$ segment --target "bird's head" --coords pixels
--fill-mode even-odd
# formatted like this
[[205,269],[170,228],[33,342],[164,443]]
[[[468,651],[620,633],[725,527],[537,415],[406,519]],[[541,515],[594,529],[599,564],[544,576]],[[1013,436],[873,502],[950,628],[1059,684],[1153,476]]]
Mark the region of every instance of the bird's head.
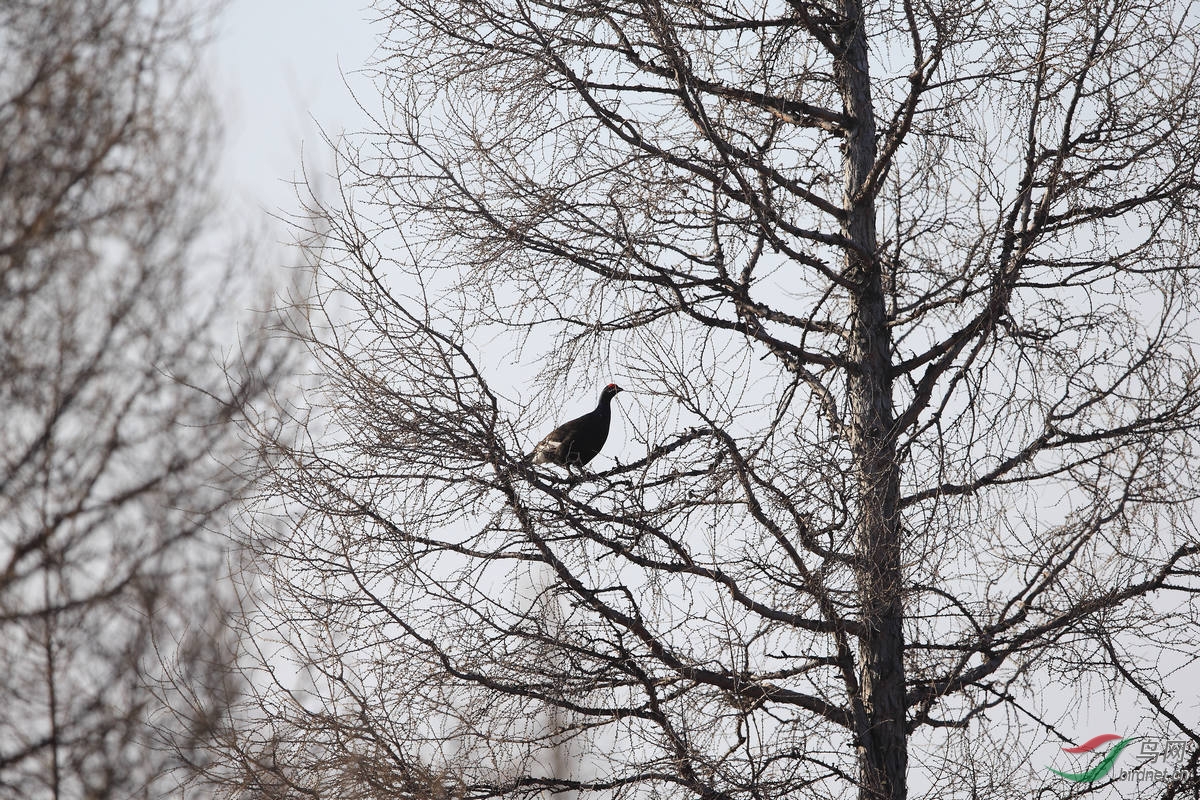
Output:
[[614,383],[611,383],[604,387],[602,394],[605,397],[610,399],[620,392],[624,391],[621,387]]

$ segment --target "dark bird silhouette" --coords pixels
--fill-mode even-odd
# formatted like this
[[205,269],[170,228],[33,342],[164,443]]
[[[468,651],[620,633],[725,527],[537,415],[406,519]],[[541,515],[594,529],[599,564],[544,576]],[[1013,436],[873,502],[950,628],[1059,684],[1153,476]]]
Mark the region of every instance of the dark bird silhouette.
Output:
[[562,424],[541,440],[529,457],[534,464],[551,463],[569,467],[585,465],[599,453],[607,438],[610,426],[612,398],[624,389],[611,382],[602,390],[598,404],[591,412]]

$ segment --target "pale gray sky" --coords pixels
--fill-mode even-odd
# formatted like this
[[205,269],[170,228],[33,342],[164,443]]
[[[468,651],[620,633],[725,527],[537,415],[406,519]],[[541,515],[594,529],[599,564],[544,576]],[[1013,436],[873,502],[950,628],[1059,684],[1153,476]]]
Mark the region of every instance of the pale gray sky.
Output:
[[364,76],[355,74],[371,57],[378,25],[369,24],[373,14],[365,0],[341,3],[336,0],[232,0],[219,18],[216,36],[209,51],[210,86],[223,112],[225,140],[219,183],[234,211],[241,214],[295,210],[295,193],[289,182],[299,175],[302,154],[310,169],[328,169],[329,159],[316,124],[334,134],[356,127],[362,116],[343,81],[364,89],[371,84]]

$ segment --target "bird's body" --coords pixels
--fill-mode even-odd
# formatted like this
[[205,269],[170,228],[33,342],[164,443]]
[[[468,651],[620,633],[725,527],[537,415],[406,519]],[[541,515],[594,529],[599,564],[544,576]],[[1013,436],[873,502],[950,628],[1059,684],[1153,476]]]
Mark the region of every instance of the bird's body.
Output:
[[533,464],[552,463],[564,466],[584,466],[599,453],[607,438],[611,417],[610,403],[613,397],[623,390],[615,384],[609,384],[602,390],[598,404],[591,412],[560,425],[538,443],[530,457]]

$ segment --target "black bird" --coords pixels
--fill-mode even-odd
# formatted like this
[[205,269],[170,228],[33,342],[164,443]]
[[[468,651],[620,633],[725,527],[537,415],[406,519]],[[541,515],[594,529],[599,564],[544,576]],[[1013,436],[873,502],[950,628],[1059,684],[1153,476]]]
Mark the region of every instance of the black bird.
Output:
[[568,467],[585,465],[599,453],[608,436],[611,416],[610,404],[613,397],[624,389],[611,382],[602,390],[597,407],[591,412],[558,426],[537,445],[530,457],[533,464],[552,463]]

